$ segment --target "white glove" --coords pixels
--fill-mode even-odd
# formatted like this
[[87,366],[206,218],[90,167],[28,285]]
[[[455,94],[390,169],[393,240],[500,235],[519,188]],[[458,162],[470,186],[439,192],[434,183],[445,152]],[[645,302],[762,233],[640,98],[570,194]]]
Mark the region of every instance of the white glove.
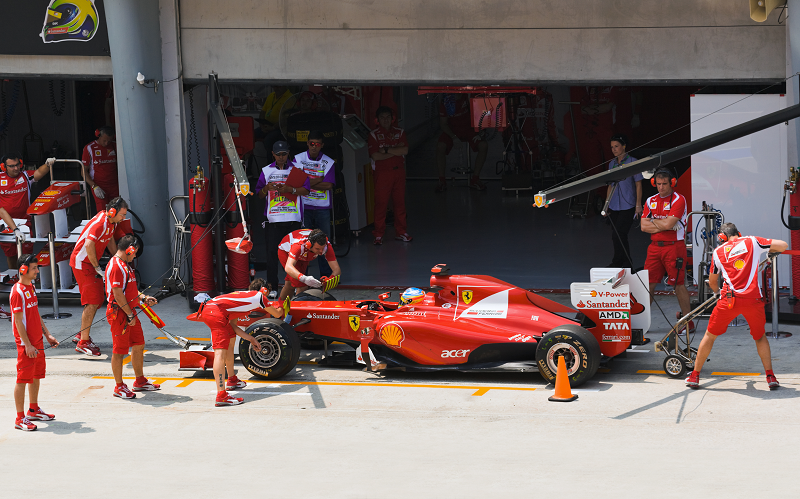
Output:
[[312,276],[305,275],[301,275],[299,278],[299,282],[300,281],[308,286],[316,288],[320,288],[322,286],[321,282]]
[[55,162],[56,162],[56,158],[55,157],[51,157],[46,159],[45,163],[48,167],[52,168]]
[[94,268],[94,269],[98,275],[104,278],[104,272],[102,268],[99,265]]
[[105,199],[106,195],[105,191],[99,186],[97,184],[93,189],[94,194],[100,199]]
[[14,231],[15,237],[16,235],[17,242],[21,244],[25,242],[26,241],[24,233],[18,228],[15,228]]

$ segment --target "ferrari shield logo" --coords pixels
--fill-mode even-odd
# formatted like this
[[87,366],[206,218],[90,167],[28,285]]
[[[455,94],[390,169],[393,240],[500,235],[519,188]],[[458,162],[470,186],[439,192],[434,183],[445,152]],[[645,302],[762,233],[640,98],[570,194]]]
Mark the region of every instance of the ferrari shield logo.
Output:
[[469,290],[463,290],[461,293],[461,297],[464,303],[468,305],[471,301],[473,297],[473,291]]
[[359,330],[360,322],[360,316],[356,315],[350,315],[348,319],[348,322],[350,326],[353,331],[357,331]]
[[544,205],[545,201],[545,197],[543,193],[537,193],[534,198],[535,204],[536,207],[540,208]]
[[241,194],[244,196],[247,196],[250,192],[250,185],[248,184],[242,184],[240,187]]

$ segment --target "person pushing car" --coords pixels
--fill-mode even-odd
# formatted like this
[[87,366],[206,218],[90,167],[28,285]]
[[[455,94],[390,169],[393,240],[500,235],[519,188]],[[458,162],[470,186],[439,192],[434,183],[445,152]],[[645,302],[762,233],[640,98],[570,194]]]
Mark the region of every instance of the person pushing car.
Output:
[[[787,243],[777,239],[767,239],[754,236],[742,236],[733,223],[726,223],[721,226],[718,237],[722,244],[713,251],[712,264],[709,274],[709,285],[719,297],[708,323],[708,328],[698,348],[694,369],[685,380],[687,386],[695,389],[699,387],[699,374],[717,338],[726,332],[729,323],[740,315],[744,316],[750,328],[750,333],[756,344],[757,351],[765,370],[769,390],[774,390],[780,387],[772,369],[771,352],[765,333],[765,306],[758,282],[758,268],[760,256],[766,252],[781,253],[789,247]],[[719,276],[721,272],[724,282],[720,296]]]
[[341,275],[341,270],[332,247],[325,233],[318,229],[300,229],[292,232],[285,237],[279,246],[278,256],[287,276],[279,297],[279,301],[283,301],[291,294],[293,295],[305,291],[308,287],[319,288],[323,287],[323,283],[312,276],[306,274],[309,262],[320,256],[324,256],[332,271],[330,278]]

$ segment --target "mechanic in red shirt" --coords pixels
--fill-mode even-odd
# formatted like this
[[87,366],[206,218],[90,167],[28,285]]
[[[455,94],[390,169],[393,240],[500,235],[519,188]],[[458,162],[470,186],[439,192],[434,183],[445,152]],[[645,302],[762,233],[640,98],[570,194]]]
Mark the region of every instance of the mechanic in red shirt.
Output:
[[[682,315],[690,313],[690,299],[685,284],[685,268],[687,260],[687,253],[685,241],[685,229],[687,221],[687,206],[686,199],[674,190],[677,180],[671,169],[663,168],[657,170],[650,182],[658,189],[658,193],[648,198],[645,203],[641,223],[641,231],[651,234],[651,242],[648,249],[644,268],[649,271],[649,284],[651,303],[652,303],[656,286],[667,274],[667,285],[674,287]],[[690,321],[689,332],[693,332],[694,324]]]
[[389,199],[393,198],[395,239],[405,242],[410,242],[413,238],[407,233],[405,199],[406,176],[405,163],[405,156],[408,152],[409,148],[404,130],[392,125],[393,118],[393,110],[386,106],[381,106],[375,111],[379,126],[371,131],[368,140],[369,154],[374,163],[375,198],[374,203],[374,245],[381,245],[386,227],[386,214],[388,207]]
[[289,234],[280,242],[278,256],[287,276],[278,301],[283,302],[290,294],[294,295],[305,291],[308,287],[321,288],[322,284],[319,280],[309,275],[305,275],[309,262],[320,256],[324,256],[332,271],[330,278],[340,275],[341,270],[331,245],[328,241],[327,235],[318,229],[300,229]]
[[107,210],[98,213],[83,228],[70,257],[70,265],[78,285],[81,298],[81,303],[84,307],[81,318],[81,328],[76,338],[78,342],[75,350],[92,357],[98,357],[102,354],[99,349],[91,340],[90,331],[97,309],[103,304],[106,296],[103,280],[106,272],[99,266],[99,261],[108,246],[111,254],[117,253],[117,246],[113,237],[117,224],[123,220],[127,214],[128,204],[123,198],[116,197],[107,204]]
[[108,201],[119,196],[118,173],[116,146],[114,139],[115,134],[112,128],[103,126],[96,131],[97,139],[86,145],[83,150],[82,159],[85,179],[92,191],[97,212],[104,210]]
[[477,153],[471,178],[469,182],[470,187],[479,190],[486,190],[486,185],[478,179],[486,158],[488,150],[488,144],[480,133],[476,133],[472,125],[472,121],[469,94],[445,94],[439,107],[440,125],[442,132],[437,143],[437,163],[439,178],[439,183],[435,189],[437,193],[442,192],[447,189],[445,174],[446,174],[446,157],[451,151],[456,141],[468,142],[471,150]]
[[[707,330],[698,348],[693,370],[685,381],[687,386],[695,389],[699,387],[699,374],[718,337],[726,332],[728,326],[738,315],[743,315],[749,325],[750,331],[766,373],[766,380],[770,390],[778,389],[779,385],[772,369],[771,352],[769,343],[765,333],[765,306],[758,280],[758,268],[760,257],[765,253],[780,253],[788,249],[788,244],[780,240],[741,235],[734,223],[724,223],[720,229],[719,238],[722,244],[713,251],[712,263],[709,274],[709,285],[719,298],[709,320]],[[719,277],[721,273],[724,281],[720,295]]]
[[[0,163],[0,207],[4,208],[12,218],[30,220],[27,210],[31,203],[31,184],[38,181],[48,174],[56,158],[48,158],[45,163],[35,170],[23,170],[22,154],[12,153],[3,157]],[[15,243],[0,243],[0,247],[6,256],[8,268],[13,269],[17,268],[17,247]],[[33,253],[33,243],[24,243],[22,249],[22,253]]]
[[[253,349],[258,353],[261,349],[261,345],[254,337],[240,328],[236,322],[241,318],[247,317],[251,312],[262,310],[277,318],[283,316],[283,310],[269,305],[267,298],[268,291],[264,280],[259,278],[251,283],[248,291],[240,291],[218,296],[205,302],[197,313],[197,317],[210,328],[214,353],[213,371],[218,390],[215,406],[240,405],[244,399],[230,396],[227,391],[245,387],[246,383],[236,376],[234,368],[234,349],[237,335],[250,342]],[[226,369],[228,377],[225,382]]]
[[135,257],[138,249],[135,237],[129,234],[122,237],[115,253],[110,260],[105,272],[107,308],[106,317],[111,329],[113,343],[111,361],[112,371],[116,384],[113,395],[125,399],[132,399],[136,396],[123,382],[122,374],[123,358],[131,352],[131,363],[136,377],[133,386],[133,391],[154,391],[160,389],[160,385],[150,382],[143,374],[144,335],[141,324],[134,311],[134,307],[139,306],[140,301],[149,306],[157,305],[157,300],[153,297],[145,295],[139,292],[134,271],[129,264]]
[[[45,413],[38,405],[38,394],[41,380],[45,377],[46,363],[42,336],[46,337],[51,347],[56,347],[59,343],[51,334],[41,319],[38,308],[38,301],[33,284],[39,272],[36,255],[26,254],[20,258],[19,281],[12,287],[9,297],[12,314],[12,328],[17,350],[17,375],[14,396],[17,415],[14,428],[26,431],[34,431],[38,427],[30,421],[47,421],[55,419],[54,415]],[[24,411],[25,389],[26,384],[29,392],[30,407],[26,415]]]

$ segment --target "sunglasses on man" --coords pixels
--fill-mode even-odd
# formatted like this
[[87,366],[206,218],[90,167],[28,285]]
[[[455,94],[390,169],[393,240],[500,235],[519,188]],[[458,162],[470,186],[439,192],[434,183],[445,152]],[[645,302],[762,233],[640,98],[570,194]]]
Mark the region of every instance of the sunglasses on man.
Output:
[[322,147],[324,143],[320,141],[319,142],[315,141],[309,141],[309,145],[313,147]]

